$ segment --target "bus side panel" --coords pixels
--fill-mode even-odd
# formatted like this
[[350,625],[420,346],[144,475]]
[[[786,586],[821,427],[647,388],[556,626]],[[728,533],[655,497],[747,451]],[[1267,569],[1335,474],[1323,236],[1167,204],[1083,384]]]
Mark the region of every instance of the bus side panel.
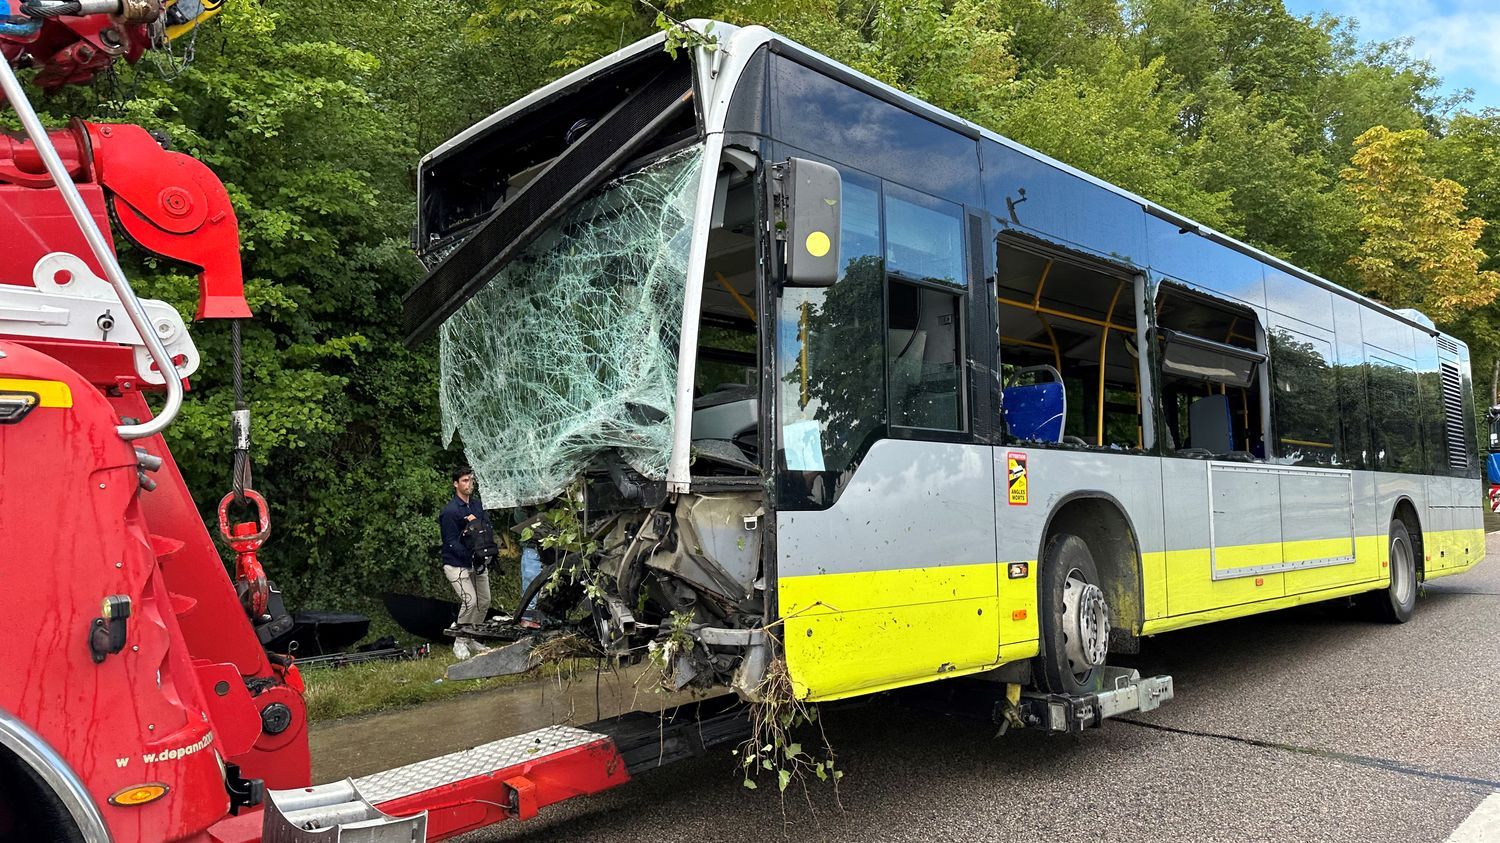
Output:
[[778,590],[788,667],[797,692],[811,699],[830,699],[930,680],[989,667],[999,660],[993,466],[989,447],[886,439],[873,445],[836,503],[828,510],[778,513]]
[[1212,463],[1200,460],[1162,459],[1165,524],[1167,595],[1169,614],[1175,616],[1281,597],[1284,593],[1284,573],[1271,573],[1214,579],[1215,559],[1211,549],[1216,538],[1219,545],[1218,566],[1223,571],[1281,562],[1279,489],[1272,495],[1273,486],[1267,482],[1256,489],[1244,484],[1255,478],[1247,473],[1241,487],[1227,486],[1219,479],[1217,493],[1245,491],[1240,497],[1214,495],[1219,499],[1210,507],[1209,475]]
[[[996,515],[999,555],[1001,562],[1036,562],[1050,518],[1070,496],[1106,497],[1123,509],[1141,554],[1141,595],[1144,619],[1160,617],[1166,613],[1164,562],[1161,462],[1159,457],[1100,452],[1010,448],[995,448],[997,491]],[[1010,470],[1017,456],[1024,458],[1026,490],[1025,501],[1012,503]],[[1037,574],[1034,563],[1027,584],[1035,600]],[[1015,608],[1002,603],[1002,627]],[[1001,587],[1003,592],[1012,581],[1002,578]],[[1034,622],[1027,633],[1034,638],[1036,634]],[[1024,634],[1019,628],[1012,635]]]
[[[1374,474],[1377,505],[1375,532],[1380,538],[1382,566],[1388,565],[1390,523],[1398,501],[1403,497],[1410,499],[1419,518],[1420,528],[1424,534],[1430,529],[1425,520],[1426,504],[1426,488],[1425,479],[1422,475],[1379,472]],[[1389,575],[1388,568],[1382,567],[1382,581],[1388,581]]]
[[1454,528],[1451,503],[1451,486],[1446,477],[1427,476],[1423,478],[1427,496],[1426,515],[1423,520],[1424,533],[1431,538],[1426,543],[1427,569],[1435,571],[1453,567],[1456,560],[1450,550],[1452,535]]
[[1372,472],[1354,471],[1352,475],[1353,530],[1355,538],[1355,559],[1353,563],[1286,572],[1286,594],[1301,594],[1360,583],[1370,583],[1372,588],[1383,584],[1387,575],[1382,567],[1387,519],[1377,501],[1375,476]]
[[1482,509],[1477,504],[1483,494],[1481,486],[1472,478],[1429,478],[1429,485],[1440,484],[1445,488],[1447,505],[1444,509],[1447,526],[1443,533],[1433,543],[1432,560],[1427,567],[1428,577],[1440,573],[1453,573],[1467,568],[1482,558],[1484,545]]

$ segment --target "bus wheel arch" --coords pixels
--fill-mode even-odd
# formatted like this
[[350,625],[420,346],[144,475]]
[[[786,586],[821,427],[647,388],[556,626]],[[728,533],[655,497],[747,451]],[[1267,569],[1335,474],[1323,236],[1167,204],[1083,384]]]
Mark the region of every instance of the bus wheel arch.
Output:
[[1397,501],[1392,511],[1391,522],[1399,520],[1405,525],[1411,540],[1418,584],[1425,579],[1425,563],[1424,542],[1418,514],[1415,506],[1409,497],[1401,496]]
[[1043,563],[1048,545],[1057,534],[1075,535],[1087,545],[1100,579],[1099,586],[1104,592],[1111,619],[1110,652],[1135,653],[1139,648],[1139,634],[1144,615],[1140,545],[1133,524],[1118,500],[1106,493],[1084,491],[1064,497],[1049,515],[1037,559]]
[[1417,593],[1425,572],[1420,523],[1414,506],[1409,499],[1402,498],[1397,501],[1387,525],[1386,567],[1388,575],[1387,586],[1360,595],[1358,602],[1370,618],[1381,622],[1399,624],[1407,622],[1415,612]]

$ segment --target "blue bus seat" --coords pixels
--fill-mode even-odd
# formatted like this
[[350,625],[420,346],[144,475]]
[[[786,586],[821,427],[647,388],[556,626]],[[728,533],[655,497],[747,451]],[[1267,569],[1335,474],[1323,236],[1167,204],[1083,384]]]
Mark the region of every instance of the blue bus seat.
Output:
[[1002,391],[1003,416],[1011,435],[1019,439],[1053,442],[1061,442],[1063,435],[1065,407],[1064,385],[1055,381],[1030,385],[1006,387]]

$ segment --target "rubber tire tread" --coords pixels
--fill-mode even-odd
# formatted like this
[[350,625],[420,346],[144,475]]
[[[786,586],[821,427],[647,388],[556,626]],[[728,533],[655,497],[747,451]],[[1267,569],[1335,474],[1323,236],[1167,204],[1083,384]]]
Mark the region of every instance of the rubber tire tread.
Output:
[[1389,541],[1393,545],[1398,536],[1404,539],[1410,553],[1412,568],[1410,573],[1413,584],[1412,595],[1409,604],[1403,606],[1399,603],[1396,593],[1397,582],[1395,568],[1390,568],[1391,580],[1387,589],[1369,593],[1368,606],[1374,618],[1381,622],[1397,624],[1407,623],[1414,613],[1418,588],[1416,586],[1416,548],[1409,531],[1402,519],[1396,518],[1390,522]]
[[1077,569],[1090,584],[1101,585],[1099,574],[1087,544],[1078,536],[1068,533],[1057,533],[1050,538],[1043,552],[1038,587],[1040,650],[1034,673],[1042,690],[1052,693],[1071,695],[1098,693],[1103,687],[1103,666],[1096,667],[1081,681],[1069,670],[1061,625],[1063,614],[1063,587],[1069,571]]

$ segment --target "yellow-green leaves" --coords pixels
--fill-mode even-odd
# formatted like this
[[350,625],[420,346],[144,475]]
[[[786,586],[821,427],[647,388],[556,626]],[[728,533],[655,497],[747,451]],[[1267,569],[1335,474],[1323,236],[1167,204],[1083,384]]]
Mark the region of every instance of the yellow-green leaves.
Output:
[[1394,305],[1416,307],[1440,322],[1450,321],[1466,310],[1489,304],[1500,291],[1500,273],[1479,269],[1487,255],[1475,245],[1485,230],[1485,221],[1478,217],[1464,218],[1466,189],[1454,181],[1430,175],[1424,166],[1430,137],[1425,130],[1392,131],[1379,125],[1358,136],[1351,164],[1341,175],[1356,199],[1361,215],[1359,227],[1365,239],[1349,262],[1364,290]]

